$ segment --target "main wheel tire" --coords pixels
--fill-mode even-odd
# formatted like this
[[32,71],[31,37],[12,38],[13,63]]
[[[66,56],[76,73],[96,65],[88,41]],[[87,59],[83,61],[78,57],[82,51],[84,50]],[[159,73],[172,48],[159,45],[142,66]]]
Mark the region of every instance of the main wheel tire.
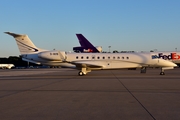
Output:
[[81,70],[78,74],[79,76],[83,76],[84,75],[82,71]]

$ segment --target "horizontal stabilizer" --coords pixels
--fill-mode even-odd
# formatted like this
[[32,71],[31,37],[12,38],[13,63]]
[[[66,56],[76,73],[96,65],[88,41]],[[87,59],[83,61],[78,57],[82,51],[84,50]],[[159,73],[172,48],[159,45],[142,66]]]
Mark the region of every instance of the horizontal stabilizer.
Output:
[[22,35],[9,32],[3,32],[5,33],[14,37],[14,38],[19,37],[24,35]]
[[28,36],[29,35],[23,34],[19,34],[8,32],[4,32],[4,33],[9,35],[13,37],[14,37],[14,38],[16,41],[18,47],[21,54],[32,54],[37,53],[42,51],[46,51],[35,46],[33,42],[32,42]]

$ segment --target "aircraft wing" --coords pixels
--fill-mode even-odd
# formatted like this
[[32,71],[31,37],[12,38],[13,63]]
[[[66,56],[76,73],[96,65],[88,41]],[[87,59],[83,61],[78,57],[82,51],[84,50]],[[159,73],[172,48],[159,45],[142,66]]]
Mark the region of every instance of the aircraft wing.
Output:
[[90,60],[92,61],[74,61],[70,63],[73,64],[77,66],[78,67],[82,67],[80,68],[85,67],[97,68],[101,68],[105,67],[106,62],[101,61],[97,62],[98,61],[94,61]]

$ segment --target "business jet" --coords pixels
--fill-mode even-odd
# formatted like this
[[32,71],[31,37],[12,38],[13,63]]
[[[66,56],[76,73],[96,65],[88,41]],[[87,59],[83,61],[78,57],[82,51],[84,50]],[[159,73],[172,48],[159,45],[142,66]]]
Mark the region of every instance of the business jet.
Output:
[[82,34],[76,34],[77,37],[81,46],[77,47],[73,47],[73,51],[76,52],[84,52],[97,53],[102,52],[102,47],[100,46],[96,46],[98,47],[93,46]]
[[177,66],[177,65],[170,61],[162,59],[160,59],[155,55],[151,53],[67,53],[64,51],[50,51],[38,48],[34,45],[27,35],[22,35],[8,32],[4,32],[14,37],[16,41],[20,51],[23,60],[36,63],[49,64],[56,63],[61,64],[65,63],[67,64],[74,65],[76,69],[80,70],[78,74],[78,75],[82,76],[85,75],[93,70],[115,69],[138,68],[142,68],[140,72],[144,72],[143,68],[150,67],[161,67],[160,75],[164,75],[165,74],[164,70],[171,69],[172,69]]

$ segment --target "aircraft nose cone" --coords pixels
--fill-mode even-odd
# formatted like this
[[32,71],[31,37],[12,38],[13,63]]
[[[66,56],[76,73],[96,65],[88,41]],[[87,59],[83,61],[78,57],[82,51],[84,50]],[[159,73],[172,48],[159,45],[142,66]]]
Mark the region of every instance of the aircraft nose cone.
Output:
[[176,64],[170,61],[165,60],[166,62],[167,67],[168,66],[174,67],[178,66]]
[[175,67],[178,66],[174,63],[170,61],[162,59],[159,59],[159,64],[163,65],[161,66],[171,67]]
[[172,62],[171,61],[172,65],[172,66],[176,67],[178,65],[176,64]]

